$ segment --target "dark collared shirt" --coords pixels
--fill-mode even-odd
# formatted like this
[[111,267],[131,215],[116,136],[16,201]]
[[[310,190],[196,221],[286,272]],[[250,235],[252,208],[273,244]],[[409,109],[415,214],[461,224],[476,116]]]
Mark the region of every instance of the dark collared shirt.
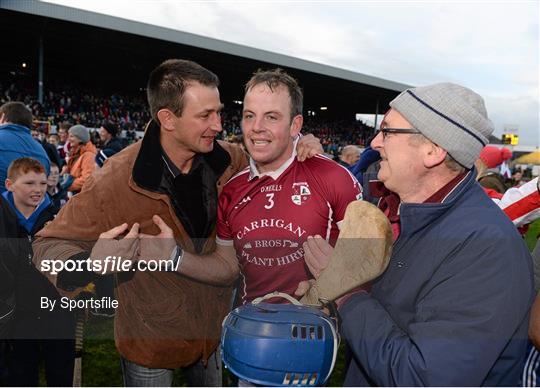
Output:
[[217,189],[216,184],[219,177],[202,155],[196,155],[194,159],[190,170],[187,174],[183,174],[162,149],[162,157],[164,165],[163,174],[159,190],[167,194],[170,198],[176,214],[187,232],[193,240],[197,252],[201,251],[206,240],[215,226],[217,211]]

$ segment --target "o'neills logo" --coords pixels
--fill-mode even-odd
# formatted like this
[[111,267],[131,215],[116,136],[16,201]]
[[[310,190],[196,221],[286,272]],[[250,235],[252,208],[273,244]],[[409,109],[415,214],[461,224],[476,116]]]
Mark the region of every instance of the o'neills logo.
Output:
[[287,223],[282,219],[272,219],[263,219],[256,221],[251,222],[249,225],[244,226],[242,230],[237,233],[236,238],[239,240],[243,238],[246,234],[254,230],[261,228],[275,228],[287,230],[299,237],[301,237],[307,232],[299,226],[295,226],[292,222]]
[[311,193],[307,182],[297,182],[292,184],[292,194],[291,198],[293,203],[300,206],[308,200]]
[[251,197],[249,196],[245,197],[234,207],[235,210],[240,206],[249,202],[250,200],[251,202]]

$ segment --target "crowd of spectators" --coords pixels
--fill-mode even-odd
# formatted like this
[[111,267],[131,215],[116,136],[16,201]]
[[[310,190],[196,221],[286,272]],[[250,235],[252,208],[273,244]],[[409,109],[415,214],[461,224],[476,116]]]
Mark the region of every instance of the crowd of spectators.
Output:
[[[151,116],[146,103],[146,97],[143,92],[138,95],[98,95],[91,93],[85,93],[72,88],[64,87],[46,92],[44,96],[43,103],[39,103],[35,94],[30,88],[26,88],[12,84],[8,85],[0,84],[0,104],[10,101],[21,101],[30,108],[36,121],[42,121],[57,125],[63,122],[68,122],[72,124],[82,124],[89,128],[99,128],[107,123],[115,124],[124,135],[128,144],[136,139],[136,131],[143,131]],[[302,133],[311,133],[320,139],[325,152],[337,158],[342,148],[350,144],[363,147],[367,145],[370,137],[374,134],[374,129],[353,118],[349,120],[337,120],[325,119],[318,116],[305,117]],[[241,141],[241,105],[234,104],[225,107],[222,113],[222,119],[224,131],[223,137],[230,141]],[[92,133],[91,141],[99,146],[98,133]]]
[[59,91],[51,90],[44,94],[43,103],[38,102],[37,96],[28,89],[22,88],[12,84],[6,87],[0,84],[0,104],[10,101],[21,101],[31,108],[34,119],[56,123],[66,121],[76,124],[83,124],[90,128],[98,128],[108,122],[116,124],[120,129],[130,132],[143,130],[150,117],[144,94],[138,95],[122,95],[116,94],[99,96],[91,93],[84,93],[72,88],[63,88]]
[[349,120],[321,120],[315,116],[311,116],[306,118],[304,125],[304,132],[311,133],[320,139],[326,153],[337,156],[339,151],[346,145],[354,145],[362,147],[366,147],[374,133],[374,128],[367,125],[360,121],[358,121],[353,118]]

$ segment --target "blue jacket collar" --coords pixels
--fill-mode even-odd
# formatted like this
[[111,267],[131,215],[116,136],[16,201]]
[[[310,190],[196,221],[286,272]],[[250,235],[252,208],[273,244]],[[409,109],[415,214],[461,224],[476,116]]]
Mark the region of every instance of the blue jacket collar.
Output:
[[476,177],[477,173],[474,167],[465,176],[443,200],[441,203],[423,203],[419,204],[403,203],[400,206],[400,237],[410,235],[431,223],[446,212],[450,208],[456,204],[456,202],[461,201],[463,196],[472,186],[476,184]]
[[0,130],[10,130],[22,132],[30,133],[29,127],[28,129],[27,127],[20,125],[11,123],[7,123],[7,124],[0,125]]
[[13,197],[13,193],[9,191],[5,191],[2,195],[10,205],[17,217],[18,223],[26,230],[28,234],[32,234],[32,230],[41,213],[51,205],[51,201],[47,192],[41,202],[30,216],[31,217],[27,218],[16,208]]

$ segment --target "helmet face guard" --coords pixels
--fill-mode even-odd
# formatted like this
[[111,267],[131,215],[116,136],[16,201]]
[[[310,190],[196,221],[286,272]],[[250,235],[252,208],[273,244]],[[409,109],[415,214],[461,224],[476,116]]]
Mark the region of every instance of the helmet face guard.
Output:
[[[226,367],[238,377],[255,384],[269,386],[318,386],[325,383],[334,367],[338,348],[338,337],[334,322],[318,309],[302,305],[294,299],[295,304],[277,304],[261,303],[257,300],[252,303],[236,308],[224,320],[222,329],[221,346],[222,357]],[[260,298],[276,297],[276,293]]]

